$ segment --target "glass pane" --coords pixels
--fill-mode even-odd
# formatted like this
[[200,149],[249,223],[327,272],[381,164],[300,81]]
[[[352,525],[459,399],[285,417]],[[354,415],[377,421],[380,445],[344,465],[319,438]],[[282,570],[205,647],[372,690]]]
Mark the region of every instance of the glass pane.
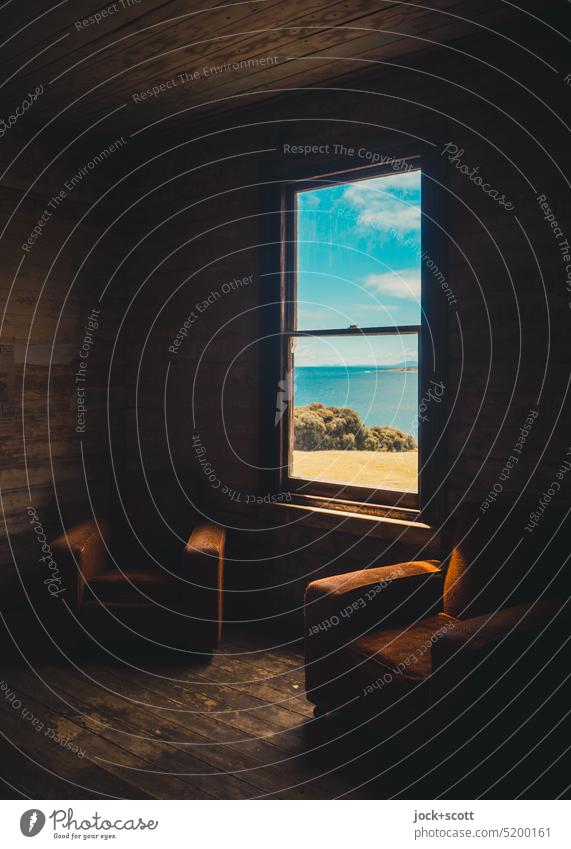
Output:
[[304,337],[293,339],[293,446],[290,473],[293,477],[381,489],[418,492],[418,334],[404,336]]
[[421,232],[421,173],[419,169],[392,173],[381,177],[297,192],[296,198],[296,250],[298,329],[326,329],[345,328],[354,323],[360,327],[420,324]]

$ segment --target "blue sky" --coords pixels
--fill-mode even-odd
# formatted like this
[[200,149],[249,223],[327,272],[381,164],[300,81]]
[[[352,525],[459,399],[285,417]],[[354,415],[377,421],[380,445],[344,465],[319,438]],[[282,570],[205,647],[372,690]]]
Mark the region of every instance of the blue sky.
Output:
[[[297,269],[298,273],[298,329],[346,328],[352,323],[362,327],[420,323],[420,234],[421,220],[420,197],[420,171],[411,171],[298,193]],[[378,365],[417,359],[416,337],[409,337],[297,339],[295,365]]]

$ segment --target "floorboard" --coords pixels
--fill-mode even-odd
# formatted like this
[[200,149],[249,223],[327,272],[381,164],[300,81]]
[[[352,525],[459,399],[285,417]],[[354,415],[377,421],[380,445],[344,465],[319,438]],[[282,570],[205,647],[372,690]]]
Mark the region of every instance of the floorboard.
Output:
[[[119,661],[103,654],[75,654],[70,661],[43,660],[31,667],[12,665],[4,679],[19,703],[16,710],[6,697],[0,704],[0,719],[5,736],[0,748],[7,796],[38,798],[291,798],[334,798],[351,789],[338,758],[331,758],[320,743],[311,742],[312,707],[305,698],[303,686],[303,655],[299,644],[288,644],[283,649],[256,635],[234,628],[212,657],[170,657],[164,653],[126,654]],[[55,732],[64,742],[53,741]]]

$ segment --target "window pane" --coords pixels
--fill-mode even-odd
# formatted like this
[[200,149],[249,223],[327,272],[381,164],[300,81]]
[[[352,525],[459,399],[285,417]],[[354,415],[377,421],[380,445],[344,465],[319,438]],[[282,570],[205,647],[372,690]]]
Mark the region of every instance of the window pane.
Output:
[[404,336],[302,337],[292,340],[293,356],[293,447],[290,474],[294,477],[382,489],[418,492],[418,334]]
[[336,329],[355,324],[361,327],[420,324],[421,218],[421,170],[409,170],[380,177],[298,192],[296,196],[296,254],[298,329]]

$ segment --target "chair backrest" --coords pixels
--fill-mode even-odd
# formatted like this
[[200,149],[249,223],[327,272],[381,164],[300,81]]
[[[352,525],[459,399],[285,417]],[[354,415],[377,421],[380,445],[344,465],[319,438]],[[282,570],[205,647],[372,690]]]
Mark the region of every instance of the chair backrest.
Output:
[[117,550],[125,551],[141,563],[132,565],[143,565],[144,561],[155,560],[163,564],[177,564],[190,533],[197,520],[198,512],[195,506],[200,500],[193,484],[189,489],[183,481],[184,493],[172,472],[138,472],[124,474],[113,488],[112,543]]
[[479,505],[469,504],[460,510],[453,534],[453,548],[450,556],[444,587],[444,609],[446,613],[461,619],[486,613],[534,599],[540,595],[561,596],[568,594],[569,568],[564,566],[565,560],[569,555],[569,522],[561,523],[561,514],[554,512],[530,532],[524,529],[529,520],[529,507],[506,505],[505,509],[498,504],[493,505],[483,514]]

